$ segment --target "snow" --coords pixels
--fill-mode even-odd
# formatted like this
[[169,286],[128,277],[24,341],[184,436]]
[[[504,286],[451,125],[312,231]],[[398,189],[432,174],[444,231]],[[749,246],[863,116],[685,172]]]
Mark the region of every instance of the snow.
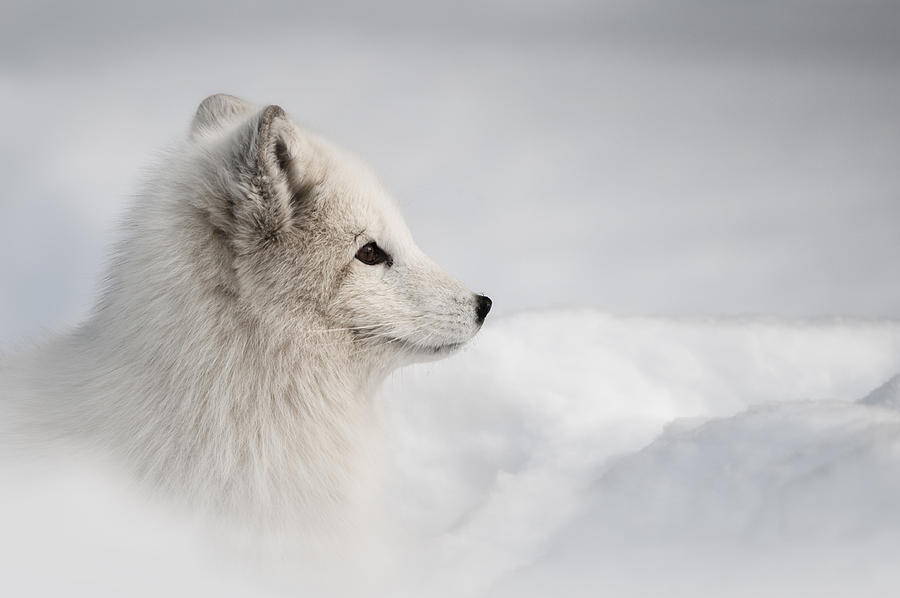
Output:
[[[471,345],[447,360],[400,370],[389,379],[377,398],[387,457],[384,522],[394,533],[373,541],[372,554],[383,555],[387,574],[364,589],[375,595],[492,596],[700,594],[789,596],[808,591],[823,595],[880,595],[900,582],[892,557],[900,542],[900,411],[896,407],[900,349],[900,322],[890,320],[624,317],[583,309],[532,312],[492,319]],[[188,522],[144,501],[102,470],[75,458],[62,467],[5,458],[0,469],[0,520],[5,531],[0,570],[5,586],[32,595],[73,594],[96,595],[188,595],[193,593],[287,595],[291,592],[212,549],[207,538]],[[333,592],[366,575],[348,564],[326,586]]]
[[0,527],[3,537],[0,547],[0,591],[7,596],[134,596],[147,597],[164,595],[179,596],[199,595],[242,596],[259,594],[259,589],[239,568],[211,556],[212,551],[192,528],[167,510],[152,506],[123,487],[122,478],[84,458],[59,463],[55,460],[11,460],[5,454],[0,466]]
[[864,404],[882,406],[900,410],[900,374],[892,378],[863,398],[860,402]]
[[676,319],[619,317],[583,310],[523,314],[494,322],[471,349],[448,363],[402,372],[384,392],[395,467],[395,508],[431,551],[427,577],[439,576],[446,595],[651,595],[655,592],[696,594],[717,586],[716,595],[787,595],[812,588],[829,595],[851,586],[862,596],[900,582],[886,547],[900,543],[900,477],[900,412],[856,401],[900,369],[900,323],[850,320],[788,321],[772,319]]

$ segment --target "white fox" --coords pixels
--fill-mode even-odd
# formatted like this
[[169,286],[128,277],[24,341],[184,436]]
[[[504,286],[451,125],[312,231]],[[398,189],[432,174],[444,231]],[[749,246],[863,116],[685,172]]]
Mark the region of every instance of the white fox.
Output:
[[393,200],[362,163],[329,143],[298,128],[279,106],[258,107],[229,95],[214,95],[201,102],[185,142],[167,159],[128,216],[126,237],[114,253],[105,290],[92,316],[75,331],[6,361],[4,386],[12,402],[25,406],[31,422],[58,436],[73,437],[120,457],[150,485],[217,511],[242,514],[263,522],[283,526],[285,519],[322,520],[333,508],[354,500],[372,427],[371,393],[388,372],[402,363],[449,354],[475,335],[492,305],[489,298],[477,295],[443,271],[417,248]]

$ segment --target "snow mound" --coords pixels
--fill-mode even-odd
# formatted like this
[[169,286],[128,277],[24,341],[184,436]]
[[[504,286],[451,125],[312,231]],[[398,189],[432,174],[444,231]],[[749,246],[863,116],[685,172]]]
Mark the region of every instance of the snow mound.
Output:
[[[900,540],[900,509],[896,509],[900,487],[900,414],[840,402],[804,402],[756,407],[740,415],[714,420],[691,429],[667,430],[647,448],[619,460],[593,484],[586,500],[591,508],[586,518],[599,535],[633,539],[713,539],[762,540],[820,539],[841,541],[855,538],[889,535]],[[588,521],[580,521],[582,531]]]
[[900,410],[900,375],[895,376],[863,398],[860,403],[867,405],[873,405],[892,408]]
[[636,595],[657,591],[707,592],[717,573],[702,564],[710,561],[737,581],[757,570],[768,571],[765,584],[721,581],[720,594],[737,595],[750,588],[782,594],[814,586],[826,594],[848,579],[858,583],[866,571],[831,566],[831,576],[814,573],[826,562],[846,563],[849,544],[869,561],[866,570],[884,574],[893,568],[874,546],[900,538],[900,414],[854,402],[900,369],[900,323],[832,320],[796,322],[767,319],[678,319],[614,317],[586,310],[527,314],[492,322],[471,350],[446,362],[402,371],[385,390],[385,414],[396,474],[394,493],[396,514],[419,534],[418,550],[429,578],[440,578],[441,595],[476,595],[491,591],[504,595],[595,595]]
[[876,596],[892,594],[900,582],[893,556],[900,546],[900,413],[842,402],[801,402],[755,407],[742,414],[693,426],[671,426],[647,448],[617,460],[585,491],[578,514],[554,536],[539,559],[499,582],[496,596],[539,596],[554,592],[570,596],[616,595],[721,596]]

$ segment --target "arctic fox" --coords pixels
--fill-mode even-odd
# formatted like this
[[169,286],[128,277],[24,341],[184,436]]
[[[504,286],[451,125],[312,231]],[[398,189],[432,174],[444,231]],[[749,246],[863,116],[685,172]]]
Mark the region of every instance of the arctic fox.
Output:
[[372,426],[371,393],[390,370],[405,363],[447,355],[474,337],[491,308],[491,299],[471,292],[418,250],[394,202],[370,171],[354,157],[296,126],[278,105],[259,107],[232,96],[215,94],[200,103],[186,140],[169,157],[128,216],[126,237],[114,253],[105,290],[91,318],[74,331],[5,363],[4,386],[42,428],[57,436],[71,437],[118,456],[147,483],[217,512],[234,513],[281,525],[285,518],[320,521],[330,510],[355,499]]

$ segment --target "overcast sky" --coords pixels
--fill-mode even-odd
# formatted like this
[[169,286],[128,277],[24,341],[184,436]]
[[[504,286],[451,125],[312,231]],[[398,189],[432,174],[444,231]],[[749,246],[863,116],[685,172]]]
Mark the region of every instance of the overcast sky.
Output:
[[79,321],[89,308],[101,282],[104,256],[117,235],[117,224],[163,148],[182,135],[199,100],[222,91],[285,107],[297,120],[367,158],[403,205],[410,227],[423,249],[469,285],[492,296],[498,313],[558,305],[588,305],[616,313],[703,315],[756,313],[795,317],[830,315],[900,318],[900,5],[894,2],[588,2],[465,2],[440,6],[417,2],[336,3],[310,8],[296,2],[257,3],[251,11],[216,2],[188,3],[165,1],[128,8],[119,3],[5,2],[0,27],[0,171],[4,179],[0,206],[0,344]]

